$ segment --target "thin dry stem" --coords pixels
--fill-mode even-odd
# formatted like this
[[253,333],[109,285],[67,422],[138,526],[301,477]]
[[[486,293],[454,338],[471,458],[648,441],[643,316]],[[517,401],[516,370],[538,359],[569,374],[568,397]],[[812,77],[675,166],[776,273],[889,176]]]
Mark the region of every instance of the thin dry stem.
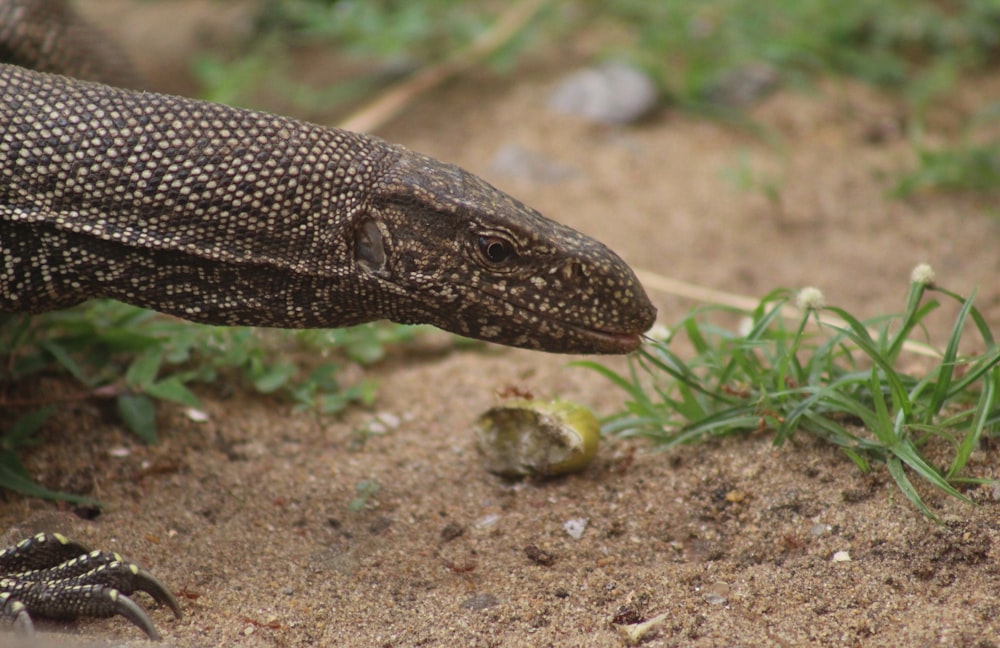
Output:
[[[758,301],[750,297],[704,287],[661,275],[650,271],[636,269],[636,274],[645,287],[664,293],[701,302],[718,304],[744,310],[754,310],[758,305]],[[917,341],[908,340],[904,342],[903,348],[912,353],[929,357],[938,358],[942,357],[943,353],[931,346]],[[791,304],[785,304],[781,310],[782,317],[799,322],[803,316],[803,311]],[[838,327],[846,327],[847,323],[840,318],[824,313],[816,312],[822,324]],[[869,328],[869,333],[875,336],[876,332]]]
[[494,25],[473,42],[470,46],[455,53],[440,63],[422,70],[384,92],[377,98],[342,122],[339,127],[358,132],[371,132],[393,119],[408,105],[418,97],[450,79],[478,65],[519,33],[546,3],[546,0],[523,0],[512,6],[500,16]]

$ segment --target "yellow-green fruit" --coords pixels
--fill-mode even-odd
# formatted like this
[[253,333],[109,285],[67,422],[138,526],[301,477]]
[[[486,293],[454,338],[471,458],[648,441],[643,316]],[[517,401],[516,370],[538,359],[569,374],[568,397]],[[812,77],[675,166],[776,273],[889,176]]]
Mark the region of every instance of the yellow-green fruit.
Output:
[[476,432],[477,447],[488,471],[508,477],[527,476],[554,476],[582,470],[593,461],[598,449],[600,426],[592,412],[582,405],[566,401],[511,400],[482,414],[477,421]]

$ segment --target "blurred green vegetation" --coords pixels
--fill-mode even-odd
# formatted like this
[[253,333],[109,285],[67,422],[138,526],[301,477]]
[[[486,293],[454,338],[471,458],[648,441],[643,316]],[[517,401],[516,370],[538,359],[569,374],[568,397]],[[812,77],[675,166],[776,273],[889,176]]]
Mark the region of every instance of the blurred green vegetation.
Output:
[[[936,94],[935,88],[957,73],[981,69],[996,62],[1000,48],[1000,0],[776,0],[768,3],[751,0],[619,0],[609,3],[592,0],[552,0],[529,29],[536,37],[514,41],[520,49],[583,30],[625,30],[626,37],[606,55],[630,57],[650,72],[670,96],[693,103],[724,75],[751,62],[767,62],[792,79],[823,73],[843,74],[900,91],[921,102]],[[445,58],[487,30],[509,3],[444,0],[263,0],[257,13],[254,43],[269,47],[274,37],[289,45],[326,43],[359,55],[422,65]]]
[[[806,74],[837,72],[901,90],[913,87],[920,73],[941,65],[961,70],[981,68],[995,61],[1000,50],[1000,2],[993,0],[781,0],[762,2],[754,0],[618,0],[609,3],[592,0],[552,0],[541,15],[540,35],[564,34],[584,29],[624,28],[629,36],[615,54],[631,55],[660,79],[666,89],[677,96],[696,96],[722,74],[749,61],[765,61],[785,70]],[[467,2],[456,0],[262,0],[256,19],[257,35],[280,35],[287,43],[326,42],[355,53],[387,59],[400,58],[424,63],[445,58],[490,27],[497,15],[512,4],[491,1]]]
[[[123,425],[150,444],[157,440],[157,403],[170,402],[187,408],[193,418],[199,417],[200,398],[194,392],[208,390],[223,394],[235,388],[249,390],[285,403],[293,410],[309,410],[324,415],[338,414],[351,405],[372,405],[376,396],[376,381],[364,377],[345,382],[341,369],[350,364],[366,366],[382,361],[389,349],[412,341],[422,328],[378,322],[351,328],[295,331],[239,327],[218,327],[194,324],[110,300],[94,300],[78,307],[34,316],[0,314],[0,414],[9,420],[0,433],[0,487],[35,496],[85,502],[89,499],[51,491],[34,483],[20,461],[20,451],[37,443],[44,423],[62,407],[83,399],[111,400]],[[77,393],[58,398],[44,393],[22,401],[14,385],[63,374],[75,380]]]
[[334,43],[340,48],[358,55],[386,59],[402,58],[418,61],[433,61],[446,57],[456,49],[470,42],[491,25],[494,15],[505,7],[507,3],[487,2],[462,2],[451,0],[383,0],[372,2],[356,0],[263,0],[256,18],[257,31],[262,35],[277,35],[287,43]]
[[[646,70],[658,82],[665,99],[691,112],[741,121],[740,111],[715,101],[719,87],[754,66],[766,65],[785,86],[807,86],[819,77],[833,75],[858,79],[897,94],[903,101],[906,132],[918,154],[916,168],[899,179],[894,195],[902,197],[919,190],[994,192],[999,177],[996,162],[1000,141],[994,134],[1000,101],[981,106],[964,116],[952,97],[960,81],[987,71],[1000,60],[1000,0],[773,0],[615,0],[549,0],[526,27],[487,61],[493,67],[509,70],[525,51],[543,49],[546,44],[587,34],[610,35],[601,57],[628,60]],[[253,35],[242,55],[230,60],[207,56],[197,65],[208,99],[247,105],[262,84],[273,87],[308,114],[357,101],[402,74],[450,57],[484,33],[513,3],[442,0],[260,0]],[[320,90],[291,80],[289,49],[321,43],[379,63],[371,72]],[[969,125],[960,132],[928,133],[927,118],[938,110]]]
[[665,2],[621,0],[604,5],[602,11],[628,26],[636,38],[632,53],[676,96],[697,98],[724,74],[751,61],[767,62],[789,76],[839,73],[911,94],[915,100],[926,93],[922,86],[941,66],[957,71],[979,69],[995,60],[1000,47],[1000,3],[993,0],[851,0],[782,0],[762,3],[751,0],[681,0]]

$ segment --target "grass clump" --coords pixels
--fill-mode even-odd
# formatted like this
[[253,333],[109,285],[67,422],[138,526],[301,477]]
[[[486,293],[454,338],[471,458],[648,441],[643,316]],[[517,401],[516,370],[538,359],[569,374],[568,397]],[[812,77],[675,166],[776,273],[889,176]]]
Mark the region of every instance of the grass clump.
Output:
[[388,347],[411,340],[420,328],[378,323],[345,329],[294,331],[196,325],[110,300],[97,300],[72,309],[35,316],[0,314],[0,412],[14,422],[0,434],[0,486],[28,495],[81,501],[70,495],[49,491],[33,483],[19,460],[19,451],[35,443],[44,422],[66,402],[48,402],[44,397],[23,402],[11,396],[15,382],[45,375],[68,374],[79,386],[79,392],[67,399],[73,401],[91,398],[113,399],[120,420],[144,441],[152,443],[157,439],[156,408],[163,401],[197,409],[201,402],[192,389],[195,385],[225,387],[233,383],[287,402],[294,409],[334,415],[352,404],[372,404],[377,388],[370,378],[348,385],[341,380],[341,370],[348,361],[367,366],[383,358]]
[[[507,4],[488,2],[460,2],[456,0],[386,0],[378,2],[347,0],[261,0],[253,11],[249,36],[237,58],[206,55],[199,58],[194,69],[203,86],[202,98],[236,105],[257,106],[262,94],[281,96],[299,113],[328,116],[334,108],[342,109],[423,67],[436,65],[453,58],[493,28],[509,8]],[[329,47],[364,65],[332,86],[317,88],[296,80],[294,52],[316,45]],[[508,42],[492,51],[483,61],[496,69],[510,68],[520,53],[528,47],[536,30],[535,24],[526,24],[516,31]]]
[[991,0],[958,0],[946,3],[923,0],[855,0],[847,4],[836,0],[784,0],[762,3],[751,0],[680,0],[658,3],[641,0],[624,0],[593,6],[597,15],[615,20],[629,29],[633,37],[632,55],[660,78],[665,88],[680,99],[697,99],[722,77],[749,62],[769,63],[792,77],[822,73],[842,74],[894,89],[920,88],[930,76],[941,78],[942,69],[962,71],[981,68],[991,63],[1000,51],[1000,5]]
[[[617,34],[600,57],[630,60],[645,69],[657,82],[666,98],[693,113],[724,118],[759,131],[758,125],[749,122],[742,109],[778,85],[807,86],[824,74],[854,78],[890,90],[903,99],[906,129],[913,132],[935,114],[974,120],[953,96],[961,79],[988,69],[1000,56],[1000,5],[994,0],[852,0],[778,0],[764,3],[753,0],[621,0],[611,3],[588,0],[538,0],[539,10],[485,60],[495,68],[510,70],[520,56],[538,44],[591,34]],[[494,27],[516,3],[427,0],[364,2],[353,0],[263,0],[255,6],[248,39],[238,57],[201,56],[195,69],[203,84],[203,98],[238,105],[270,105],[264,97],[276,96],[301,115],[327,119],[334,107],[343,110],[406,75],[449,60]],[[992,191],[996,176],[995,141],[930,152],[917,140],[918,166],[898,183],[897,196],[925,188],[949,191]],[[320,43],[367,62],[353,75],[332,86],[316,88],[296,79],[293,50]]]
[[[872,463],[884,463],[900,490],[923,513],[936,519],[910,480],[914,475],[955,498],[970,501],[956,486],[980,481],[963,473],[970,456],[982,436],[992,431],[1000,418],[997,395],[1000,384],[1000,349],[973,301],[935,285],[928,267],[920,266],[915,270],[903,314],[861,321],[843,309],[823,304],[818,291],[804,290],[799,295],[797,326],[787,326],[781,313],[796,297],[786,289],[771,293],[751,312],[713,306],[694,310],[673,329],[665,341],[648,344],[632,359],[628,375],[621,375],[595,362],[580,363],[606,376],[629,395],[626,409],[605,422],[605,433],[645,437],[667,446],[753,431],[770,431],[779,446],[796,434],[810,434],[840,448],[862,471],[872,470]],[[919,374],[902,368],[901,358],[915,332],[925,327],[925,318],[940,306],[939,298],[954,300],[959,308],[944,350]],[[719,310],[747,317],[745,331],[734,332],[712,324],[708,316]],[[925,452],[931,440],[943,440],[951,450],[948,464],[938,468]],[[978,337],[974,344],[986,350],[978,355],[964,355],[960,350],[970,332]],[[693,356],[685,361],[669,347],[683,339],[693,347]]]
[[[963,80],[991,69],[1000,54],[1000,4],[993,0],[855,0],[846,4],[835,0],[782,0],[764,3],[751,0],[680,0],[656,3],[643,0],[625,0],[613,3],[589,3],[595,20],[607,20],[622,26],[630,36],[628,45],[606,55],[630,58],[657,79],[665,95],[691,112],[724,117],[744,124],[743,105],[717,101],[726,89],[753,82],[753,69],[762,66],[785,85],[808,86],[818,76],[846,76],[890,91],[901,99],[904,125],[911,136],[935,121],[953,122],[956,116],[969,126],[982,126],[981,118],[957,101],[955,90]],[[999,175],[996,137],[967,139],[956,145],[929,149],[919,136],[910,138],[918,159],[914,169],[902,175],[893,193],[900,198],[922,190],[954,192],[995,192]],[[995,103],[986,109],[994,120],[997,110]]]
[[915,169],[904,174],[893,189],[892,194],[899,197],[907,197],[924,190],[951,192],[994,193],[1000,186],[1000,139],[981,144],[963,142],[956,145],[937,148],[917,147],[918,162]]
[[438,60],[470,42],[490,25],[493,16],[501,6],[496,4],[459,2],[454,0],[383,0],[377,3],[358,0],[265,0],[260,3],[255,25],[261,34],[273,34],[300,42],[335,42],[350,53],[384,59]]

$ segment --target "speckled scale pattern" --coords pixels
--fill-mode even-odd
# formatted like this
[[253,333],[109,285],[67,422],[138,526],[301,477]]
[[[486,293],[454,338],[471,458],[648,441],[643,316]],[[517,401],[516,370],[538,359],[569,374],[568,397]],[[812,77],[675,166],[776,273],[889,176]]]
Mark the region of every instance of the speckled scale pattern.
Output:
[[176,598],[147,571],[112,552],[91,551],[59,534],[39,533],[0,552],[0,619],[19,626],[22,631],[32,632],[31,615],[71,619],[83,616],[100,617],[122,615],[156,640],[159,636],[148,614],[128,596],[141,590],[169,608],[178,618],[181,613]]
[[[33,312],[70,305],[93,296],[109,296],[194,320],[220,324],[252,324],[290,327],[331,325],[355,319],[331,311],[349,286],[350,252],[345,229],[353,213],[365,207],[367,188],[394,158],[393,148],[372,138],[311,126],[280,117],[161,95],[120,91],[97,84],[61,81],[9,65],[0,67],[0,255],[0,310]],[[353,298],[341,302],[355,311]]]
[[[554,352],[621,353],[633,350],[656,313],[632,271],[618,256],[597,241],[550,220],[466,171],[373,138],[260,113],[170,96],[125,91],[0,64],[0,312],[37,312],[69,306],[93,297],[110,297],[204,323],[294,328],[344,326],[384,318],[405,323],[428,323],[475,339]],[[116,85],[136,85],[136,76],[123,56],[63,0],[0,0],[0,59]],[[511,253],[500,263],[484,257],[483,246],[500,239]]]
[[[405,323],[427,323],[476,339],[555,352],[620,353],[636,348],[639,334],[651,325],[656,312],[632,271],[616,254],[590,237],[550,220],[466,171],[371,137],[261,113],[176,97],[129,91],[0,65],[0,312],[38,312],[68,306],[92,297],[110,297],[203,323],[293,328],[343,326],[384,318]],[[512,253],[500,264],[484,258],[482,245],[500,239]]]

